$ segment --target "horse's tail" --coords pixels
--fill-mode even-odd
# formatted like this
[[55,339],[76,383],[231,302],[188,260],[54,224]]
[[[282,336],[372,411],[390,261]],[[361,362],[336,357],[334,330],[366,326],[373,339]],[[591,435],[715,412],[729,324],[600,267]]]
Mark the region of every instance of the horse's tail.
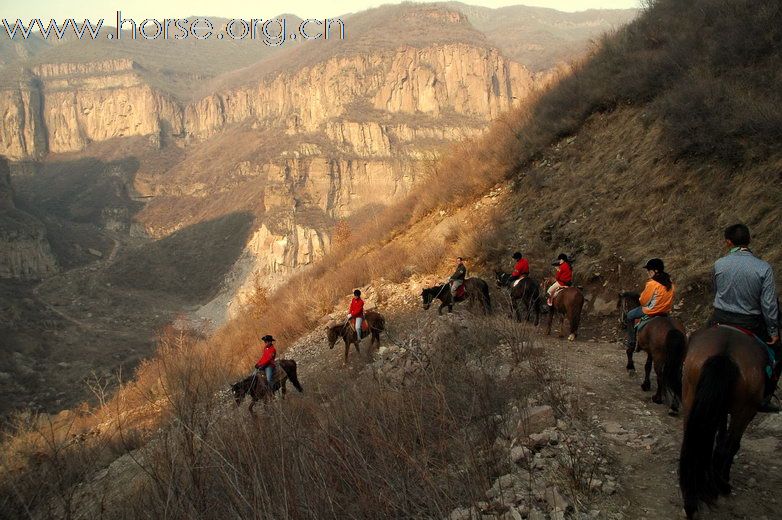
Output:
[[703,364],[695,392],[694,400],[686,422],[679,463],[679,479],[685,507],[688,517],[696,511],[699,501],[713,502],[718,495],[713,476],[712,461],[715,437],[719,429],[725,426],[735,385],[740,375],[738,367],[726,354],[720,354],[709,359]]
[[299,381],[297,377],[297,366],[295,360],[286,360],[285,363],[281,362],[280,365],[293,385],[299,392],[303,392],[303,388]]
[[673,328],[666,334],[665,345],[665,362],[663,368],[663,380],[667,388],[671,389],[675,397],[680,399],[682,395],[682,370],[684,359],[686,352],[686,336],[679,329]]
[[484,305],[484,310],[485,308],[487,314],[492,314],[492,308],[491,301],[488,284],[484,282],[481,286],[482,297]]

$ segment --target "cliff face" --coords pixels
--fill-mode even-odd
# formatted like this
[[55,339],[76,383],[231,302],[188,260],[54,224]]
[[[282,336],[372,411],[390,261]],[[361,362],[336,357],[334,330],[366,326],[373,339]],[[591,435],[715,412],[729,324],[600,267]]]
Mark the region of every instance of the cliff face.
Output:
[[89,142],[102,141],[118,137],[145,136],[159,137],[162,132],[175,135],[182,132],[182,110],[176,103],[147,84],[130,60],[109,60],[105,62],[81,64],[48,64],[33,68],[34,80],[14,90],[0,91],[0,110],[4,123],[0,136],[0,153],[12,159],[39,157],[49,152],[69,152],[82,150]]
[[326,121],[355,114],[367,118],[378,117],[373,111],[384,113],[419,114],[437,117],[452,113],[488,121],[526,96],[534,86],[536,78],[520,64],[508,61],[495,50],[480,48],[464,44],[430,46],[422,49],[406,47],[393,51],[335,58],[293,73],[283,73],[256,86],[242,88],[209,96],[186,108],[185,125],[188,135],[201,139],[211,136],[227,125],[250,119],[273,126],[283,125],[289,133],[318,131]]
[[33,217],[17,209],[14,205],[9,166],[6,158],[0,157],[0,278],[37,279],[51,274],[58,269],[46,238],[43,225]]
[[[536,83],[536,78],[523,66],[505,59],[497,51],[463,44],[453,44],[334,58],[292,73],[284,73],[255,85],[213,94],[184,107],[146,83],[137,65],[127,59],[85,64],[50,64],[33,67],[34,80],[16,89],[0,91],[0,112],[4,122],[0,135],[0,153],[15,159],[82,150],[90,142],[130,136],[173,137],[184,135],[201,141],[220,132],[228,125],[250,121],[263,127],[280,127],[290,134],[325,131],[338,142],[347,140],[330,130],[329,121],[353,116],[357,119],[375,119],[379,114],[423,114],[437,118],[453,113],[487,122],[526,96]],[[375,125],[362,128],[348,128],[348,141],[371,141],[370,148],[357,148],[355,152],[366,156],[388,151],[388,144]],[[360,139],[355,132],[366,133]]]
[[546,79],[503,57],[498,51],[466,43],[448,43],[333,56],[313,64],[208,95],[187,105],[179,104],[146,82],[145,70],[131,60],[120,59],[86,64],[52,64],[31,68],[32,79],[27,86],[0,92],[0,109],[5,121],[0,137],[0,152],[16,159],[83,150],[91,144],[120,137],[145,136],[153,145],[172,144],[185,150],[178,162],[167,166],[166,175],[146,176],[143,170],[136,175],[136,190],[153,199],[137,216],[135,228],[157,238],[233,211],[252,212],[263,222],[226,278],[220,308],[234,309],[261,276],[263,286],[275,285],[297,268],[308,265],[330,249],[329,234],[336,220],[384,205],[408,193],[416,181],[447,144],[481,134],[487,123],[529,95],[530,91]]

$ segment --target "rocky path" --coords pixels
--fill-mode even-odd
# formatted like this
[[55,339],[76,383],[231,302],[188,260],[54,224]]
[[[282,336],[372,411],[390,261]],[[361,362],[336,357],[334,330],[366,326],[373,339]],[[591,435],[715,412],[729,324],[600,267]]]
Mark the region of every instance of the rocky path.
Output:
[[[651,393],[640,390],[641,370],[635,377],[628,377],[624,369],[624,352],[614,343],[582,342],[570,344],[552,340],[545,342],[546,348],[566,383],[576,388],[580,408],[599,424],[605,446],[615,459],[621,488],[617,496],[628,518],[645,519],[684,518],[678,486],[677,468],[682,426],[682,419],[667,416],[667,406],[652,404]],[[732,477],[735,493],[727,499],[721,499],[713,510],[704,510],[703,518],[727,519],[732,518],[772,519],[780,517],[779,504],[774,492],[782,488],[782,458],[779,450],[782,437],[782,415],[759,414],[752,423],[737,457]]]

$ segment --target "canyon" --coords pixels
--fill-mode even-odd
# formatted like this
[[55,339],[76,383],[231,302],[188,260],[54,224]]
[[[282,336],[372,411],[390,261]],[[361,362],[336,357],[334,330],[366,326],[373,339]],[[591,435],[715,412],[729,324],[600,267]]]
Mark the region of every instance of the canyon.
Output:
[[[349,229],[415,190],[436,168],[441,154],[483,134],[488,125],[556,80],[568,66],[538,49],[557,49],[571,59],[587,51],[590,39],[633,17],[637,11],[596,11],[585,18],[543,10],[502,13],[456,4],[402,4],[345,16],[350,31],[345,41],[311,42],[254,50],[246,45],[206,43],[200,48],[144,42],[112,46],[104,42],[27,42],[23,45],[0,41],[5,75],[0,86],[0,154],[10,159],[10,181],[15,187],[14,215],[26,214],[24,232],[3,221],[0,278],[39,285],[34,294],[22,287],[22,294],[52,312],[45,319],[60,320],[55,337],[89,338],[96,329],[114,335],[114,343],[128,346],[108,365],[129,367],[151,350],[150,330],[177,316],[214,328],[235,316],[259,285],[270,291],[295,273],[312,265],[332,248],[332,231],[339,222]],[[499,45],[488,35],[500,21],[523,20],[531,29]],[[25,334],[36,336],[36,325],[29,323]],[[84,376],[76,369],[66,377]]]

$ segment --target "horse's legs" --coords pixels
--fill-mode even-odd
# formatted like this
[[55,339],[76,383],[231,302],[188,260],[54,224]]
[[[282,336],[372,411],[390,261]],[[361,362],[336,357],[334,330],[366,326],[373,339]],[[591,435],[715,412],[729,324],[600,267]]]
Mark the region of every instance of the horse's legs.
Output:
[[282,399],[284,399],[287,391],[286,385],[287,387],[287,380],[283,380],[281,384],[281,395]]
[[442,315],[442,311],[446,304],[445,302],[442,302],[439,307],[438,310],[438,315]]
[[663,393],[665,390],[665,382],[663,376],[663,368],[664,360],[658,359],[654,361],[654,370],[656,375],[657,383],[657,390],[655,394],[652,398],[652,401],[657,404],[661,404],[664,402]]
[[653,361],[651,353],[647,353],[647,358],[645,364],[644,371],[645,369],[645,375],[643,383],[641,385],[642,391],[649,391],[651,387],[650,379],[650,375],[652,367]]
[[251,413],[253,413],[253,409],[255,404],[257,401],[254,395],[252,397],[248,410]]
[[548,318],[547,329],[546,335],[550,335],[551,334],[551,330],[554,313],[556,312],[553,307],[550,310]]
[[626,368],[629,373],[631,376],[635,374],[635,368],[633,358],[634,350],[636,349],[632,348],[627,348],[626,350],[627,360],[628,360]]
[[348,339],[343,337],[343,341],[345,345],[344,358],[343,365],[347,365],[350,343]]
[[[714,477],[719,493],[723,495],[729,495],[732,489],[730,485],[730,472],[734,458],[740,447],[741,439],[745,430],[755,413],[755,409],[745,409],[731,415],[730,423],[726,435],[718,436],[718,440],[714,455]],[[720,437],[724,437],[724,442],[720,442]]]

